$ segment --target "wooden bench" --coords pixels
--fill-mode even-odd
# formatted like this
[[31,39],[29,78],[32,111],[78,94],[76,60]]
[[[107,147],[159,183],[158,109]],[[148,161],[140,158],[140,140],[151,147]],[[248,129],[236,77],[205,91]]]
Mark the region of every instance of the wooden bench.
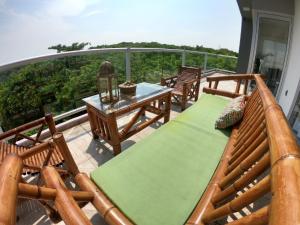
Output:
[[[300,152],[294,136],[282,111],[262,79],[259,75],[231,75],[233,76],[215,77],[206,79],[211,83],[203,92],[233,97],[240,94],[240,86],[247,83],[251,80],[255,80],[257,89],[248,97],[243,119],[240,124],[232,129],[231,134],[215,169],[199,199],[195,199],[195,205],[188,213],[188,217],[184,220],[184,224],[210,224],[241,210],[260,199],[266,194],[270,194],[270,200],[256,210],[227,224],[234,225],[254,225],[260,224],[283,225],[291,225],[300,224]],[[44,188],[20,182],[19,176],[22,169],[22,161],[19,156],[9,155],[4,161],[0,168],[0,174],[2,178],[0,185],[0,221],[4,221],[4,224],[13,224],[15,216],[15,203],[17,197],[22,197],[43,200],[52,200],[54,204],[53,210],[58,212],[66,224],[90,224],[90,222],[80,209],[82,205],[77,202],[91,202],[108,224],[132,224],[136,223],[125,210],[119,207],[120,202],[115,201],[100,187],[95,184],[86,174],[79,172],[62,135],[58,133],[53,136],[53,140],[60,150],[67,166],[67,173],[73,176],[80,191],[70,191],[64,184],[59,172],[49,165],[41,170],[45,184]],[[143,155],[141,151],[133,147],[103,165],[103,169],[118,162],[122,164],[131,163],[132,155]],[[237,84],[236,90],[232,93],[217,89],[218,83],[227,80],[235,80]],[[196,105],[187,109],[175,123],[183,123],[183,118],[190,117]],[[206,148],[203,157],[209,157],[212,152]],[[171,122],[158,129],[164,130],[169,126],[174,126]],[[184,171],[190,164],[178,165]],[[124,161],[117,160],[123,155],[129,156]],[[132,187],[138,190],[139,183],[132,183]],[[144,224],[158,224],[150,219]],[[195,124],[187,124],[190,126],[195,125],[194,129],[202,129]],[[119,186],[112,188],[117,190],[125,187]],[[177,140],[165,140],[176,144]],[[190,151],[186,146],[182,146],[185,151]],[[10,176],[7,176],[7,171],[10,171]],[[150,140],[155,139],[152,134]],[[7,186],[14,187],[7,190]],[[197,101],[201,104],[201,98]],[[111,177],[116,176],[112,172]],[[137,216],[143,217],[143,213]],[[207,166],[202,164],[203,169]],[[220,135],[218,132],[213,135]],[[146,180],[152,177],[145,177]],[[163,175],[164,170],[160,170]],[[186,186],[191,184],[186,182]],[[172,217],[177,215],[167,215]]]

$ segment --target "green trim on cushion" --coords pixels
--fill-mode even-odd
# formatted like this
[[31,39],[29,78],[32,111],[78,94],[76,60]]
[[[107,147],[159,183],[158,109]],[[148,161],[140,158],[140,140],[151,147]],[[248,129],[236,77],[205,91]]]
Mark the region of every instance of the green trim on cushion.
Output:
[[195,104],[182,113],[174,120],[162,126],[156,131],[144,139],[137,143],[121,154],[101,166],[91,173],[91,178],[123,212],[123,213],[135,223],[139,225],[174,225],[183,224],[187,219],[201,197],[217,166],[229,137],[231,130],[216,130],[214,127],[215,121],[228,102],[228,100],[221,97],[211,95],[203,94]]

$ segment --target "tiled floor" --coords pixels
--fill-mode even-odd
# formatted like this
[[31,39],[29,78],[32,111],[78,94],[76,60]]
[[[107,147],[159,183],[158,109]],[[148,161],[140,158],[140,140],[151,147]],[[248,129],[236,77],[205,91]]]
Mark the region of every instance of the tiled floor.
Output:
[[[113,157],[112,148],[108,145],[99,140],[94,140],[91,133],[89,123],[87,122],[70,129],[64,132],[65,138],[73,156],[80,170],[88,174],[96,168],[109,160]],[[31,201],[24,201],[19,204],[18,211],[18,215],[19,219],[17,223],[18,225],[39,224],[47,225],[52,224],[46,215],[44,209],[37,202]],[[153,132],[162,124],[162,120],[143,130],[122,143],[122,151],[126,151],[129,147],[147,136]],[[106,224],[98,214],[94,207],[90,203],[83,208],[83,210],[93,224]],[[231,91],[233,91],[235,87],[235,82],[231,81],[220,83],[220,89]],[[180,112],[179,106],[172,106],[171,119],[174,119]],[[132,114],[128,114],[118,120],[118,125],[121,126],[129,120]],[[207,82],[202,82],[200,87],[207,86]],[[58,224],[64,224],[62,221]],[[151,115],[146,114],[146,117]]]

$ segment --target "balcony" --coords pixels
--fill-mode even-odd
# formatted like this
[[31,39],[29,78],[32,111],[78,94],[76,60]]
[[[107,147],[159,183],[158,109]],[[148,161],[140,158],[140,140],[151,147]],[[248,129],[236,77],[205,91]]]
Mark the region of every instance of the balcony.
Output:
[[[93,95],[97,93],[95,78],[99,66],[102,61],[107,60],[111,61],[115,67],[119,83],[129,80],[133,80],[137,83],[143,82],[156,83],[160,82],[161,77],[167,77],[176,74],[178,66],[182,65],[202,67],[203,77],[207,76],[219,71],[227,73],[234,73],[237,61],[237,57],[222,55],[218,55],[205,52],[176,49],[146,48],[115,48],[109,49],[94,49],[66,52],[26,59],[4,65],[0,65],[0,76],[3,92],[3,99],[0,103],[1,118],[0,125],[4,131],[40,117],[44,114],[50,112],[55,116],[56,124],[61,124],[65,128],[71,127],[64,122],[71,120],[74,122],[70,126],[75,124],[74,117],[84,114],[86,110],[82,98]],[[77,124],[83,121],[85,118],[79,118]]]
[[[112,147],[101,140],[94,140],[90,128],[89,122],[84,122],[67,129],[63,133],[73,156],[80,170],[88,174],[98,167],[114,157]],[[37,201],[31,200],[22,202],[19,204],[18,211],[19,220],[17,224],[21,225],[30,224],[51,224],[51,222],[45,213],[44,208],[37,203]],[[158,122],[146,128],[128,139],[122,143],[122,151],[126,151],[131,146],[148,136],[162,125],[162,121],[158,121]],[[93,206],[90,203],[82,208],[83,210],[93,224],[101,224],[106,225],[105,221],[104,221]],[[234,91],[236,84],[234,81],[227,81],[220,84],[221,90]],[[181,111],[179,105],[172,105],[170,120],[174,119]],[[119,119],[118,124],[120,128],[133,116],[129,113]],[[204,77],[201,82],[201,89],[209,86]],[[152,117],[151,113],[147,113],[143,119],[147,120]],[[224,73],[214,73],[209,76],[222,76]],[[245,209],[245,213],[249,213],[249,209]],[[194,103],[190,101],[187,105],[191,105]],[[228,218],[228,222],[232,220],[232,218]],[[63,221],[57,224],[64,224]],[[242,84],[241,92],[244,88]],[[31,177],[28,179],[37,179]],[[241,215],[237,214],[238,218]],[[200,91],[201,96],[202,91]]]
[[[119,73],[126,75],[120,79],[135,80],[138,82],[147,81],[147,82],[158,83],[160,78],[174,74],[178,65],[201,66],[203,69],[203,77],[201,80],[200,90],[209,84],[205,80],[205,76],[219,76],[234,72],[226,70],[229,67],[218,68],[219,65],[214,63],[217,58],[221,58],[232,65],[236,64],[236,58],[230,56],[216,55],[208,53],[171,49],[97,49],[85,51],[69,52],[46,56],[28,59],[6,65],[0,66],[0,71],[8,77],[13,77],[17,71],[20,71],[30,64],[39,65],[53,61],[62,61],[67,62],[68,58],[74,59],[76,63],[80,64],[80,60],[87,56],[100,57],[99,62],[106,57],[111,57],[112,54],[117,54],[120,58],[124,57],[124,62],[117,65]],[[78,92],[76,101],[61,110],[57,110],[57,102],[53,101],[44,105],[43,108],[46,112],[50,111],[55,113],[55,118],[58,128],[63,132],[72,154],[80,170],[88,174],[99,166],[113,158],[112,147],[100,139],[101,140],[94,140],[89,123],[87,120],[86,109],[80,99],[96,93],[94,89],[91,91]],[[44,208],[35,201],[21,201],[18,207],[18,224],[51,224],[51,222],[45,214]],[[140,68],[137,68],[140,63],[146,63],[140,61],[139,54],[153,54],[149,56],[165,54],[165,56],[170,55],[175,57],[175,64],[171,64],[166,71],[163,67],[163,63],[160,69],[154,69],[157,71],[144,71],[141,77],[139,73]],[[146,128],[123,142],[121,147],[123,151],[146,137],[162,125],[161,120]],[[106,224],[91,204],[88,204],[82,209],[94,224]],[[227,81],[220,84],[220,88],[224,90],[233,91],[236,85],[235,81]],[[120,129],[133,115],[128,113],[117,120]],[[173,119],[181,112],[180,107],[176,105],[172,105],[171,114],[171,119]],[[143,120],[149,120],[154,116],[150,113],[147,113]],[[35,182],[38,176],[32,177],[27,175],[26,179]],[[193,61],[191,55],[196,55],[199,61]],[[86,88],[88,84],[78,82]],[[44,131],[42,135],[47,136],[47,131]],[[194,102],[188,102],[189,106]],[[240,90],[243,91],[243,84]],[[61,222],[58,224],[65,224]]]

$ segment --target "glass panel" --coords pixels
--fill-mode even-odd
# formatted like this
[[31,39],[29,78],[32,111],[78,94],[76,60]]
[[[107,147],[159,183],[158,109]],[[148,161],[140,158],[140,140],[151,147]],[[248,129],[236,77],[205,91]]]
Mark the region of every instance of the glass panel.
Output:
[[288,41],[289,33],[289,22],[267,18],[260,18],[259,25],[259,29],[256,54],[254,68],[254,73],[260,73],[266,75],[266,83],[272,92],[274,96],[276,96],[279,86],[285,61],[287,50]]
[[300,144],[300,96],[299,94],[294,108],[289,121],[292,126],[292,129],[294,133],[296,136],[298,144]]
[[99,95],[95,95],[87,98],[84,98],[83,101],[91,105],[102,112],[106,114],[112,113],[127,107],[134,103],[138,103],[149,98],[168,92],[172,89],[155,84],[145,83],[141,83],[137,84],[136,94],[133,96],[120,95],[119,101],[113,104],[105,104],[100,102]]

